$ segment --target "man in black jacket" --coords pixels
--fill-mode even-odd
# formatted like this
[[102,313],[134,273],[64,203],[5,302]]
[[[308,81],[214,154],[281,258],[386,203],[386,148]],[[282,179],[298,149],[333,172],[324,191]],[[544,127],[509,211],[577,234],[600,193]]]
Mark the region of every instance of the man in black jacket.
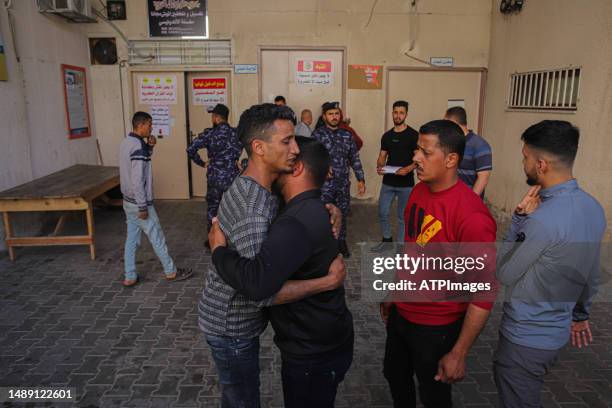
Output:
[[[231,286],[246,296],[254,300],[264,299],[278,292],[285,281],[309,279],[325,276],[332,262],[339,253],[338,242],[333,238],[328,213],[320,199],[320,189],[326,179],[330,163],[329,155],[323,144],[308,138],[296,137],[300,151],[293,172],[278,179],[277,184],[287,204],[272,226],[259,254],[253,259],[241,258],[238,253],[225,247],[225,238],[215,222],[209,234],[213,262],[220,276]],[[352,316],[345,303],[344,288],[340,287],[291,303],[270,307],[269,316],[275,331],[274,340],[281,352],[283,390],[286,407],[333,407],[338,384],[342,381],[352,362],[354,338]]]

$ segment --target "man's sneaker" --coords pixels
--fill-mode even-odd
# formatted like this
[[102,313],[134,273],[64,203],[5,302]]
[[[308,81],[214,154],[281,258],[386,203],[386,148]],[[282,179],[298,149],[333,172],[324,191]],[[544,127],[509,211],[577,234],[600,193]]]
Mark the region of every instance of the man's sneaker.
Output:
[[181,268],[177,268],[177,271],[174,273],[165,277],[166,280],[170,282],[181,281],[188,279],[193,275],[193,273],[192,269],[188,268],[189,269]]
[[391,238],[383,238],[381,242],[373,247],[369,250],[373,253],[377,253],[388,252],[394,250],[393,239]]
[[343,257],[348,259],[351,255],[349,250],[348,247],[346,240],[340,240],[339,243],[339,248],[340,252],[343,256]]

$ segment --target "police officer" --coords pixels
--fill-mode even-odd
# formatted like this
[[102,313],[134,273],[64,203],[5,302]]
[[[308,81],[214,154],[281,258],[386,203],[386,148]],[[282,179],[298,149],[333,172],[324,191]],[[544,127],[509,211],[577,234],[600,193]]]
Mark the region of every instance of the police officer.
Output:
[[325,203],[334,203],[341,211],[344,217],[340,234],[340,251],[347,259],[350,255],[346,241],[346,218],[349,212],[350,204],[350,189],[349,166],[353,168],[358,182],[358,191],[360,196],[366,193],[364,173],[355,142],[350,132],[339,127],[341,115],[338,102],[327,102],[322,105],[322,115],[324,126],[319,127],[312,133],[312,137],[324,144],[329,152],[332,162],[332,176],[324,185],[322,191],[322,198]]
[[[217,211],[222,195],[229,187],[239,172],[237,163],[243,147],[238,138],[235,130],[227,122],[229,114],[229,108],[222,104],[217,104],[211,111],[212,123],[213,127],[206,129],[194,139],[187,149],[188,156],[196,164],[207,169],[207,226],[210,230],[213,217],[217,216]],[[204,147],[207,151],[209,162],[204,162],[197,152]]]

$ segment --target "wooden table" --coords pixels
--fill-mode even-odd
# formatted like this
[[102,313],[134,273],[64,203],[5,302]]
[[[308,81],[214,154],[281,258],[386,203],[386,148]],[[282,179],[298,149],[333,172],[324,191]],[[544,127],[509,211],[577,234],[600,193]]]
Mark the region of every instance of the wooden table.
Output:
[[[95,259],[94,224],[92,200],[101,196],[109,190],[119,185],[119,167],[114,167],[78,164],[57,172],[10,189],[0,192],[0,210],[3,214],[6,242],[11,260],[15,259],[14,247],[25,246],[74,245],[88,245],[90,249],[91,260]],[[86,213],[88,235],[57,236],[65,220],[65,215],[61,216],[52,235],[36,237],[14,237],[10,219],[10,212],[72,211],[83,209]]]

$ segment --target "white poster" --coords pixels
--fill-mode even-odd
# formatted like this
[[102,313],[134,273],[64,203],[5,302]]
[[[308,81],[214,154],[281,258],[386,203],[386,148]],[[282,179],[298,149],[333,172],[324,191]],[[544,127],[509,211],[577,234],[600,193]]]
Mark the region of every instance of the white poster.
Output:
[[152,125],[153,125],[152,135],[158,138],[161,138],[170,136],[170,127],[171,123],[169,111],[169,106],[151,106]]
[[227,105],[227,83],[225,78],[194,78],[192,82],[192,96],[194,105],[209,106],[214,106],[219,103]]
[[296,84],[299,86],[311,86],[315,85],[320,86],[331,85],[333,82],[333,62],[330,60],[298,60],[296,70]]
[[176,84],[177,80],[176,76],[172,75],[166,76],[139,76],[139,98],[140,104],[153,105],[162,105],[177,104],[177,88]]

